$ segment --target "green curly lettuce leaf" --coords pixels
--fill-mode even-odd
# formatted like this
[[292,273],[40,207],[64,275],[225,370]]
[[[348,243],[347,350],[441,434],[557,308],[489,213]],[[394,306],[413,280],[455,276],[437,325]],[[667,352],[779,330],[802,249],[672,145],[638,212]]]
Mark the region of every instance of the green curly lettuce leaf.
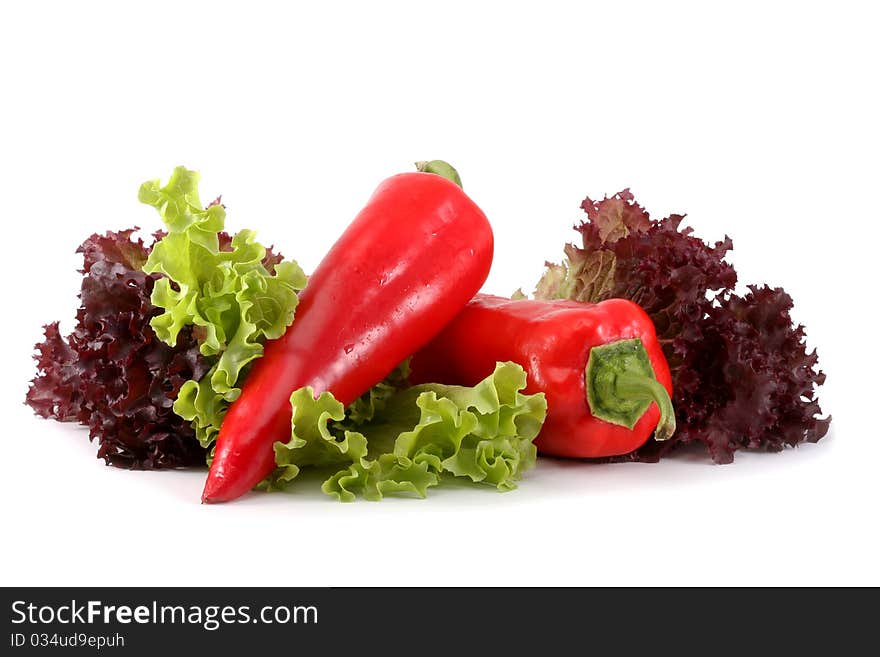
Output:
[[155,284],[150,302],[164,311],[150,322],[158,338],[169,345],[174,345],[182,327],[196,325],[202,354],[212,359],[212,367],[202,379],[189,381],[183,385],[174,404],[174,412],[192,422],[201,443],[206,448],[213,442],[228,405],[237,398],[246,365],[263,354],[263,341],[280,337],[293,320],[300,290],[305,286],[306,276],[294,261],[275,262],[270,272],[265,262],[267,249],[256,241],[254,231],[241,230],[221,249],[221,232],[224,228],[226,214],[224,206],[218,203],[203,207],[198,194],[199,173],[177,166],[165,186],[158,180],[147,181],[140,187],[139,200],[158,209],[168,233],[154,245],[143,270],[164,275]]
[[406,387],[410,372],[409,358],[396,368],[382,381],[374,386],[346,409],[344,420],[339,428],[344,429],[370,422],[386,405],[388,400],[396,394],[401,388]]
[[346,414],[343,405],[328,391],[315,398],[311,386],[297,389],[290,397],[293,411],[291,440],[286,443],[276,442],[275,446],[277,470],[273,473],[272,484],[276,487],[280,487],[296,478],[302,467],[333,465],[341,462],[356,461],[366,456],[368,451],[366,437],[359,432],[338,428],[338,424],[344,420]]
[[325,481],[321,490],[341,501],[353,501],[359,495],[370,500],[378,500],[388,493],[406,492],[425,497],[428,488],[438,484],[443,476],[465,477],[476,483],[491,485],[502,491],[513,489],[524,471],[535,465],[536,449],[533,443],[546,416],[546,402],[543,393],[528,395],[521,393],[526,385],[526,372],[514,362],[499,363],[491,375],[473,387],[427,384],[397,390],[374,408],[372,417],[367,420],[346,409],[327,392],[315,399],[310,388],[299,389],[292,396],[292,435],[289,442],[275,442],[276,470],[266,484],[268,488],[281,488],[290,483],[304,466],[345,466]]

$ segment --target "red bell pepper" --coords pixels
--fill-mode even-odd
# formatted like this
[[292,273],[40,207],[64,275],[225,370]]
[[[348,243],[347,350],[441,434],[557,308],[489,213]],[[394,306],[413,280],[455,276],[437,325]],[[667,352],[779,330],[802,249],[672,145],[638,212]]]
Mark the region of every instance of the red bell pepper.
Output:
[[670,437],[675,429],[675,417],[670,398],[672,392],[670,371],[650,319],[638,305],[625,299],[612,299],[595,304],[566,301],[513,300],[478,294],[433,341],[412,358],[412,382],[435,382],[474,385],[492,371],[497,361],[513,361],[522,365],[528,374],[527,392],[545,392],[548,405],[547,418],[535,442],[540,453],[568,457],[604,457],[625,454],[641,446],[655,429],[658,441]]
[[[294,322],[280,339],[268,342],[244,384],[240,397],[231,405],[223,421],[202,498],[203,502],[224,502],[239,497],[264,479],[274,468],[273,442],[289,439],[292,410],[289,399],[294,390],[310,385],[316,395],[329,390],[344,405],[350,404],[431,339],[447,324],[479,289],[488,275],[493,255],[493,233],[485,215],[457,184],[434,172],[398,174],[384,181],[313,273],[301,295]],[[434,161],[426,169],[448,175],[452,168]]]

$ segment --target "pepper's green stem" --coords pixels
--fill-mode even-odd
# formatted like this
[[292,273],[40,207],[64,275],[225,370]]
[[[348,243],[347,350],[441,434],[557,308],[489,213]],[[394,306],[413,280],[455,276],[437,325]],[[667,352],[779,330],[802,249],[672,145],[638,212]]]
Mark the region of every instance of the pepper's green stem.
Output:
[[655,439],[661,441],[672,437],[676,427],[674,410],[669,395],[664,386],[657,381],[647,353],[639,338],[618,341],[591,348],[585,372],[585,386],[591,413],[597,418],[632,429],[653,401],[660,409],[660,418],[655,431]]
[[670,398],[665,388],[655,379],[639,375],[625,374],[618,376],[616,380],[616,393],[622,398],[648,400],[656,403],[661,414],[654,436],[655,440],[662,441],[669,439],[674,433],[676,428],[675,412]]
[[420,172],[434,173],[448,179],[456,184],[460,187],[463,187],[460,177],[456,169],[446,162],[441,160],[433,160],[429,161],[420,161],[415,163],[417,170]]

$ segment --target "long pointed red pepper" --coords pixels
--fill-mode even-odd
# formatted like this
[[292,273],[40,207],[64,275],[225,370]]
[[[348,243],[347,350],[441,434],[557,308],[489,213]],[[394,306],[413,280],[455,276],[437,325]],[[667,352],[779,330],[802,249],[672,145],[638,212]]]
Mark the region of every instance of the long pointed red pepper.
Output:
[[282,337],[266,344],[263,357],[257,360],[242,389],[241,395],[229,408],[218,435],[216,449],[202,498],[204,503],[233,500],[256,486],[274,467],[273,442],[290,439],[291,393],[302,386],[312,386],[316,395],[327,390],[347,406],[437,334],[480,288],[489,273],[493,252],[493,234],[485,215],[457,184],[431,170],[451,177],[455,169],[436,161],[419,167],[429,172],[399,174],[384,181],[310,277],[300,299],[293,324]]
[[670,398],[672,390],[670,372],[650,319],[639,306],[625,299],[612,299],[596,304],[562,301],[513,300],[478,294],[435,340],[418,352],[411,361],[412,381],[473,385],[490,373],[498,361],[510,360],[521,364],[528,373],[527,392],[545,392],[548,405],[547,417],[535,443],[541,453],[569,457],[601,457],[625,454],[641,446],[656,428],[656,439],[670,438],[675,429],[675,417]]

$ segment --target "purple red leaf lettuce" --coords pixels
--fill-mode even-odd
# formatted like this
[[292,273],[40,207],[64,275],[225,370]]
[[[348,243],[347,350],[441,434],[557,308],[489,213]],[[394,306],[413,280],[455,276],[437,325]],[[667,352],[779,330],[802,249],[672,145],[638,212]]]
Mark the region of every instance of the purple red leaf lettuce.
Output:
[[81,301],[73,331],[63,338],[57,322],[45,326],[45,340],[35,347],[38,372],[27,393],[26,402],[42,417],[88,425],[91,439],[98,439],[98,456],[114,466],[136,469],[154,469],[204,464],[205,454],[188,422],[174,413],[171,407],[182,384],[193,378],[200,378],[209,368],[190,329],[181,332],[174,348],[157,340],[149,321],[162,311],[149,303],[156,275],[147,275],[140,269],[150,252],[142,240],[131,240],[134,229],[91,236],[78,249],[84,259]]
[[803,441],[814,442],[826,434],[830,419],[822,419],[815,393],[826,377],[818,368],[816,352],[806,352],[804,327],[793,325],[790,315],[792,300],[781,288],[753,287],[744,297],[733,293],[738,278],[732,265],[723,259],[732,248],[730,237],[711,245],[693,236],[691,228],[682,228],[683,215],[673,215],[655,222],[627,190],[598,202],[587,198],[581,205],[589,219],[575,227],[582,237],[582,246],[565,245],[566,260],[560,264],[549,264],[534,293],[537,298],[567,298],[592,303],[614,297],[627,298],[639,304],[652,318],[672,372],[678,430],[673,438],[662,443],[650,439],[642,448],[617,460],[657,461],[664,453],[688,443],[703,444],[717,463],[729,463],[738,448],[778,451]]
[[[83,277],[75,327],[69,335],[63,338],[57,321],[44,326],[44,340],[36,346],[37,373],[27,393],[26,402],[40,416],[67,422],[77,422],[90,428],[90,437],[99,443],[98,457],[115,466],[134,469],[159,469],[205,464],[206,450],[200,446],[190,422],[175,413],[172,406],[186,381],[202,379],[214,362],[200,353],[199,327],[187,327],[181,330],[173,347],[158,340],[149,322],[163,311],[149,301],[159,274],[146,274],[142,270],[152,247],[131,238],[136,228],[89,237],[76,251],[83,255]],[[283,257],[268,247],[262,263],[271,273]],[[232,250],[232,237],[221,231],[217,236],[221,251]],[[152,236],[157,241],[166,236],[162,230]]]

